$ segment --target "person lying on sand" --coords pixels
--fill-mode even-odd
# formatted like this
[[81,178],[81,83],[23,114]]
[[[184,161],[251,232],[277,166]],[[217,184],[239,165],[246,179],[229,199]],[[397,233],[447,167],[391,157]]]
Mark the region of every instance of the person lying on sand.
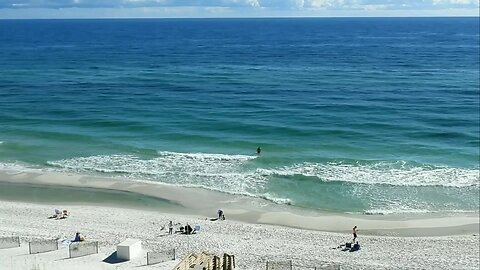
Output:
[[64,219],[68,217],[69,215],[68,211],[67,211],[65,208],[62,212],[60,219]]
[[55,209],[54,212],[55,212],[52,216],[48,217],[49,219],[56,218],[54,219],[58,219],[60,218],[62,214],[59,209]]
[[52,218],[59,219],[63,219],[67,218],[69,214],[67,210],[65,209],[62,211],[58,210],[60,209],[55,209],[55,213],[51,216],[47,218],[52,219]]

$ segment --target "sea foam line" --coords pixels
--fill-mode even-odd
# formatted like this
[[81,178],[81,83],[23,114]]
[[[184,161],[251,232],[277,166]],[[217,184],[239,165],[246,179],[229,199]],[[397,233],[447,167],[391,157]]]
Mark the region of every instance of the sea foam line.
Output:
[[322,181],[337,181],[367,184],[384,184],[400,186],[434,186],[457,187],[475,186],[479,184],[480,178],[480,172],[478,168],[474,169],[456,168],[426,165],[416,166],[409,165],[405,162],[402,161],[398,162],[379,162],[372,164],[347,164],[339,162],[322,164],[306,162],[301,164],[271,169],[259,169],[259,171],[265,175],[286,176],[303,175],[301,176],[315,177]]
[[152,159],[142,159],[133,155],[116,155],[83,157],[46,162],[49,165],[61,169],[71,170],[77,172],[117,173],[136,178],[161,181],[181,185],[203,185],[211,189],[220,189],[220,191],[242,193],[263,190],[263,186],[271,177],[300,176],[312,177],[318,181],[335,181],[366,184],[385,184],[399,186],[430,186],[465,187],[478,185],[480,180],[480,173],[478,168],[468,169],[426,165],[413,165],[402,161],[396,162],[378,162],[370,164],[348,164],[340,162],[322,163],[305,162],[300,164],[273,168],[258,168],[246,167],[256,156],[214,154],[164,152],[159,152],[159,156]]
[[10,174],[15,174],[21,172],[42,172],[42,169],[37,166],[30,165],[16,161],[17,162],[1,162],[0,165],[0,169],[1,171],[5,171]]
[[247,171],[242,168],[245,164],[256,157],[252,156],[215,154],[159,152],[159,156],[152,159],[142,159],[136,156],[130,155],[117,155],[84,157],[54,161],[48,161],[47,164],[61,171],[73,171],[79,173],[93,173],[97,172],[104,173],[120,174],[124,177],[139,179],[149,180],[182,186],[193,187],[200,187],[230,193],[248,195],[252,195],[262,188],[267,180],[265,177],[256,175],[254,171]]
[[443,210],[439,211],[426,209],[412,209],[392,208],[390,209],[373,209],[364,211],[363,214],[368,215],[380,215],[401,214],[417,214],[438,213],[454,213],[459,214],[457,213],[471,214],[478,213],[478,212],[471,210],[463,210],[457,209],[447,210]]
[[[415,164],[411,164],[402,161],[396,162],[375,162],[370,164],[357,162],[353,164],[339,162],[321,163],[306,162],[289,166],[269,168],[258,168],[255,162],[256,156],[215,154],[193,153],[180,153],[161,151],[156,157],[147,159],[132,155],[100,155],[59,160],[46,162],[51,167],[43,168],[47,171],[73,172],[81,174],[106,174],[110,176],[128,178],[142,181],[157,182],[180,186],[201,188],[233,194],[262,198],[276,203],[296,205],[287,195],[271,193],[268,188],[272,181],[297,181],[296,175],[308,177],[307,181],[317,181],[322,182],[335,181],[368,184],[387,184],[397,186],[430,186],[465,187],[479,185],[479,170]],[[31,166],[15,163],[7,164],[0,164],[0,169],[15,169],[23,171]],[[380,209],[382,213],[405,211],[420,211],[416,209],[397,209]]]

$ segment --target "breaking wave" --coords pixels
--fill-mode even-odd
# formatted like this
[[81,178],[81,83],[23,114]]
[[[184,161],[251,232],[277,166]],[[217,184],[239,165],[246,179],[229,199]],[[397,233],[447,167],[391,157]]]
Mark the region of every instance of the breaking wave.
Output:
[[[161,151],[155,158],[145,159],[132,155],[102,155],[59,160],[46,162],[56,170],[84,173],[100,173],[118,175],[129,178],[155,181],[183,186],[198,187],[230,193],[261,197],[269,193],[267,185],[270,181],[281,181],[286,178],[295,178],[308,177],[311,181],[330,182],[346,182],[356,184],[382,184],[398,186],[429,186],[462,187],[474,186],[479,184],[479,169],[456,168],[426,165],[409,164],[405,162],[377,162],[369,164],[349,164],[340,162],[320,163],[313,163],[307,162],[289,166],[266,168],[258,168],[255,164],[256,156],[196,153],[180,153]],[[273,201],[284,202],[289,200],[284,198],[269,198]]]
[[367,184],[383,184],[405,186],[434,186],[457,187],[474,186],[479,184],[480,178],[480,172],[478,168],[474,169],[456,168],[427,165],[413,165],[403,161],[396,162],[378,162],[371,164],[347,164],[339,162],[322,164],[318,163],[304,163],[296,165],[270,169],[261,169],[262,174],[266,175],[287,176],[292,176],[299,175],[311,177],[315,177],[323,181],[338,181]]
[[[480,181],[479,168],[456,168],[410,163],[401,161],[395,162],[377,161],[349,162],[330,162],[320,163],[306,162],[289,166],[265,167],[264,162],[257,161],[258,156],[197,153],[181,153],[161,151],[153,158],[144,158],[134,155],[100,155],[48,161],[45,170],[50,171],[97,175],[124,178],[182,186],[202,188],[232,194],[261,198],[279,204],[302,206],[308,200],[307,207],[321,207],[325,201],[318,201],[317,196],[326,196],[324,187],[346,189],[345,185],[375,187],[375,195],[367,193],[370,188],[361,188],[365,191],[360,196],[366,200],[374,203],[360,210],[363,214],[420,213],[436,211],[438,204],[427,203],[421,197],[415,202],[400,198],[388,200],[392,195],[383,198],[382,191],[391,194],[404,189],[431,188],[435,188],[439,193],[443,189],[464,188],[473,195]],[[0,164],[0,169],[25,170],[28,166],[13,163],[11,164]],[[360,199],[341,191],[338,196],[346,196],[352,200]],[[440,211],[453,209],[460,206],[455,204],[446,208],[439,206]],[[469,202],[466,211],[476,204]],[[306,199],[305,196],[314,196]]]

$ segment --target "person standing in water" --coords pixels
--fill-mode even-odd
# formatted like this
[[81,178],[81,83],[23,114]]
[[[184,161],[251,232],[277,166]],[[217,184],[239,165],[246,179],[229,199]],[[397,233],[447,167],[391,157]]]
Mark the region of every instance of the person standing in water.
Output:
[[259,154],[260,156],[261,150],[261,149],[259,146],[256,151],[258,156]]

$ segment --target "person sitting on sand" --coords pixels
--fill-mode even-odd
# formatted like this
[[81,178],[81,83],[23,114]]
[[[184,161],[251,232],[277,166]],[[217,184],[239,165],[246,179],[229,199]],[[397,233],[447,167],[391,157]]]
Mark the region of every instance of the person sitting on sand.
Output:
[[218,219],[222,219],[222,218],[224,215],[223,209],[218,209],[217,213],[218,215]]
[[71,242],[80,242],[85,240],[86,239],[82,236],[81,235],[79,232],[77,232],[73,241]]
[[350,249],[349,251],[352,252],[360,250],[360,246],[358,242],[356,242]]
[[180,227],[180,228],[182,232],[182,233],[187,234],[191,234],[193,233],[193,229],[191,225],[190,227],[190,224],[186,223],[188,224],[184,226],[186,227]]
[[62,213],[62,216],[59,218],[65,219],[63,218],[67,218],[69,214],[67,210],[65,208]]
[[185,233],[188,234],[192,234],[193,230],[193,228],[187,223],[185,227]]

